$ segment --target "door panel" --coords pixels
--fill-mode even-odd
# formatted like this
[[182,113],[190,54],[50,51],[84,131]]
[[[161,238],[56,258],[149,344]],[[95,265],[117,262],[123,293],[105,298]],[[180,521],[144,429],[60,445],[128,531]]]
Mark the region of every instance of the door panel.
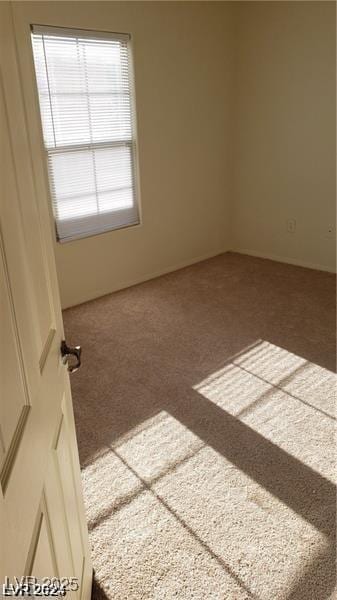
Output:
[[[8,104],[6,115],[11,136],[12,166],[16,192],[19,199],[19,208],[24,226],[24,244],[27,261],[27,270],[29,277],[34,323],[34,330],[39,358],[40,359],[46,344],[50,330],[54,328],[55,317],[53,304],[49,270],[46,258],[46,250],[42,233],[43,222],[37,208],[35,185],[32,168],[31,155],[26,128],[26,116],[22,101],[20,80],[13,41],[14,31],[12,25],[3,32],[2,40],[7,60],[2,62],[3,85]],[[11,18],[9,6],[8,8],[9,18]]]
[[36,537],[33,541],[33,551],[31,554],[31,565],[27,567],[27,573],[36,577],[42,580],[48,572],[54,577],[58,577],[58,573],[56,563],[56,555],[51,530],[45,498],[43,495],[38,517],[38,525],[36,533]]
[[0,475],[0,519],[1,533],[0,556],[0,579],[32,575],[36,577],[78,578],[79,589],[68,593],[67,597],[88,600],[90,596],[92,572],[84,510],[68,371],[60,356],[60,345],[63,338],[63,329],[53,251],[52,232],[50,224],[46,195],[38,198],[37,187],[32,165],[25,110],[16,53],[16,44],[10,2],[0,2],[0,163],[2,167],[0,195]]
[[81,537],[81,527],[78,519],[69,518],[69,515],[78,515],[76,492],[73,473],[72,461],[68,442],[69,436],[66,425],[63,414],[55,449],[55,459],[58,476],[59,485],[62,492],[64,507],[68,507],[65,511],[67,532],[69,538],[72,557],[73,573],[80,580],[82,575],[83,561],[83,545]]
[[22,367],[21,351],[19,348],[18,333],[16,325],[12,299],[1,235],[0,236],[0,306],[1,324],[0,347],[0,398],[11,398],[11,402],[0,402],[0,467],[4,465],[5,460],[9,461],[9,455],[14,453],[16,436],[28,408],[28,401],[24,375]]

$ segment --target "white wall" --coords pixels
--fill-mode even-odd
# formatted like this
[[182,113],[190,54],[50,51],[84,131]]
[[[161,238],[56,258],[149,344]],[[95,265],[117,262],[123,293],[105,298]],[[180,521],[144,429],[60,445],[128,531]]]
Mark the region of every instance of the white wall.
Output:
[[[328,227],[336,222],[336,154],[335,150],[336,128],[336,34],[335,2],[313,2],[250,2],[238,3],[236,10],[235,60],[236,96],[235,125],[233,141],[235,145],[235,192],[232,205],[233,248],[244,252],[328,270],[335,270],[335,238],[328,236]],[[295,219],[297,224],[295,233],[287,233],[286,219]]]
[[[70,306],[226,250],[230,247],[228,236],[229,168],[230,139],[227,133],[230,121],[231,63],[231,42],[230,5],[225,3],[179,2],[14,2],[13,7],[21,54],[25,54],[23,37],[27,36],[30,23],[45,24],[131,33],[133,39],[138,129],[139,161],[142,212],[142,225],[56,246],[56,259],[63,307]],[[23,73],[29,68],[24,63]]]

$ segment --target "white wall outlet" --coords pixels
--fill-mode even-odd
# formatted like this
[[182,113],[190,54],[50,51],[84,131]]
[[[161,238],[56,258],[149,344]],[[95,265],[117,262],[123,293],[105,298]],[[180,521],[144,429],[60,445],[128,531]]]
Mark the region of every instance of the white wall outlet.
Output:
[[286,224],[287,232],[292,233],[294,233],[296,230],[296,220],[294,219],[287,219]]

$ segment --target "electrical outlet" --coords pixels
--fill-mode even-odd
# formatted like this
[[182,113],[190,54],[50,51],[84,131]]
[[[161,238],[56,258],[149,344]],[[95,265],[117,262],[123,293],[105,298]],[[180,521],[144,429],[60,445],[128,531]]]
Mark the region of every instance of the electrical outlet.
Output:
[[335,226],[333,224],[329,224],[327,228],[326,235],[327,238],[330,239],[334,238],[335,234]]
[[294,219],[287,219],[286,224],[288,234],[289,233],[294,233],[296,230],[296,220]]

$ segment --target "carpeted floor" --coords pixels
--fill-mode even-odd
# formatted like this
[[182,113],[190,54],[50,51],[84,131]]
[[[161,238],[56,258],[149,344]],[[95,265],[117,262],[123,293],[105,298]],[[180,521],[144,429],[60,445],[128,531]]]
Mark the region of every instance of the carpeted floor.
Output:
[[86,506],[94,566],[96,596],[113,600],[190,600],[323,600],[334,597],[334,540],[335,524],[334,457],[335,279],[330,274],[229,253],[66,311],[64,315],[67,341],[83,346],[83,366],[71,377]]

